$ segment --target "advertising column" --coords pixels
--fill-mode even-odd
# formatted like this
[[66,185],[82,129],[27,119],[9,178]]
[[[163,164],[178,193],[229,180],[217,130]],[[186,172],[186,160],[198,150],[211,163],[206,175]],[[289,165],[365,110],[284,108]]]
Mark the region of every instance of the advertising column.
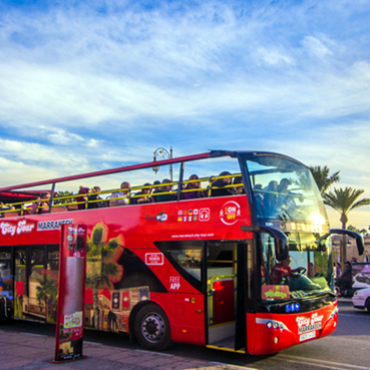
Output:
[[63,224],[61,231],[60,259],[59,274],[58,301],[57,319],[55,360],[56,362],[73,360],[82,358],[84,312],[84,299],[86,268],[86,237],[87,231],[86,226],[71,224],[73,225]]

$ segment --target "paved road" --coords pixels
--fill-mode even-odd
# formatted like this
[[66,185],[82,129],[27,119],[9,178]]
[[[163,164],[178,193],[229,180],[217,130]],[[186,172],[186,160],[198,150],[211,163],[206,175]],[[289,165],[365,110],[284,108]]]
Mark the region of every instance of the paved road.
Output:
[[[59,365],[51,365],[46,361],[52,359],[54,351],[53,327],[40,324],[20,322],[0,328],[0,369],[54,369],[59,366],[68,369],[134,369],[138,370],[157,369],[188,370],[193,369],[216,370],[254,369],[267,370],[274,369],[279,370],[302,369],[306,370],[319,369],[370,370],[370,315],[364,312],[353,309],[351,301],[340,301],[339,306],[339,321],[337,329],[331,336],[315,341],[307,342],[301,345],[291,348],[273,356],[248,356],[207,349],[203,347],[179,344],[172,349],[163,353],[159,353],[144,351],[137,345],[129,343],[128,337],[124,337],[110,333],[92,332],[86,332],[85,338],[84,353],[89,358],[74,363]],[[11,363],[12,356],[18,359],[19,355],[24,356]]]

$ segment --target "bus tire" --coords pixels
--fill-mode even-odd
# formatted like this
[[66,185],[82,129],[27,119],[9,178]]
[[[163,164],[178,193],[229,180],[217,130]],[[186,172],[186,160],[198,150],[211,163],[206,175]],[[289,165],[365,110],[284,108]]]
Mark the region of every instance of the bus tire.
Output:
[[161,307],[155,304],[147,304],[140,309],[136,316],[134,327],[135,335],[140,345],[146,349],[157,350],[163,350],[169,347],[171,343],[170,325],[167,316]]

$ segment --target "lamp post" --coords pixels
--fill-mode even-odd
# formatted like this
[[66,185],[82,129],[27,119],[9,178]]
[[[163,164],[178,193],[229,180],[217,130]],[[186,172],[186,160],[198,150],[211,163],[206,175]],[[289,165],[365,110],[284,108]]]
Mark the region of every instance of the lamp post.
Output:
[[[159,159],[172,159],[173,157],[173,151],[171,146],[169,151],[166,149],[162,147],[160,147],[154,150],[154,154],[153,161],[155,162]],[[169,171],[170,173],[170,177],[171,183],[173,180],[173,168],[171,163]],[[154,166],[152,167],[154,172],[157,173],[159,169],[159,166]]]

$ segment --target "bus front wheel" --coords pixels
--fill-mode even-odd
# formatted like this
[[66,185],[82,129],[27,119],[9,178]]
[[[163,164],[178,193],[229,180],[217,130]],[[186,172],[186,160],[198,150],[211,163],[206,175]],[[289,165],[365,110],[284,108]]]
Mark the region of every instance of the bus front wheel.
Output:
[[135,335],[141,346],[147,349],[158,350],[163,350],[169,347],[171,343],[171,337],[169,321],[163,309],[154,304],[147,304],[139,310],[135,320]]

